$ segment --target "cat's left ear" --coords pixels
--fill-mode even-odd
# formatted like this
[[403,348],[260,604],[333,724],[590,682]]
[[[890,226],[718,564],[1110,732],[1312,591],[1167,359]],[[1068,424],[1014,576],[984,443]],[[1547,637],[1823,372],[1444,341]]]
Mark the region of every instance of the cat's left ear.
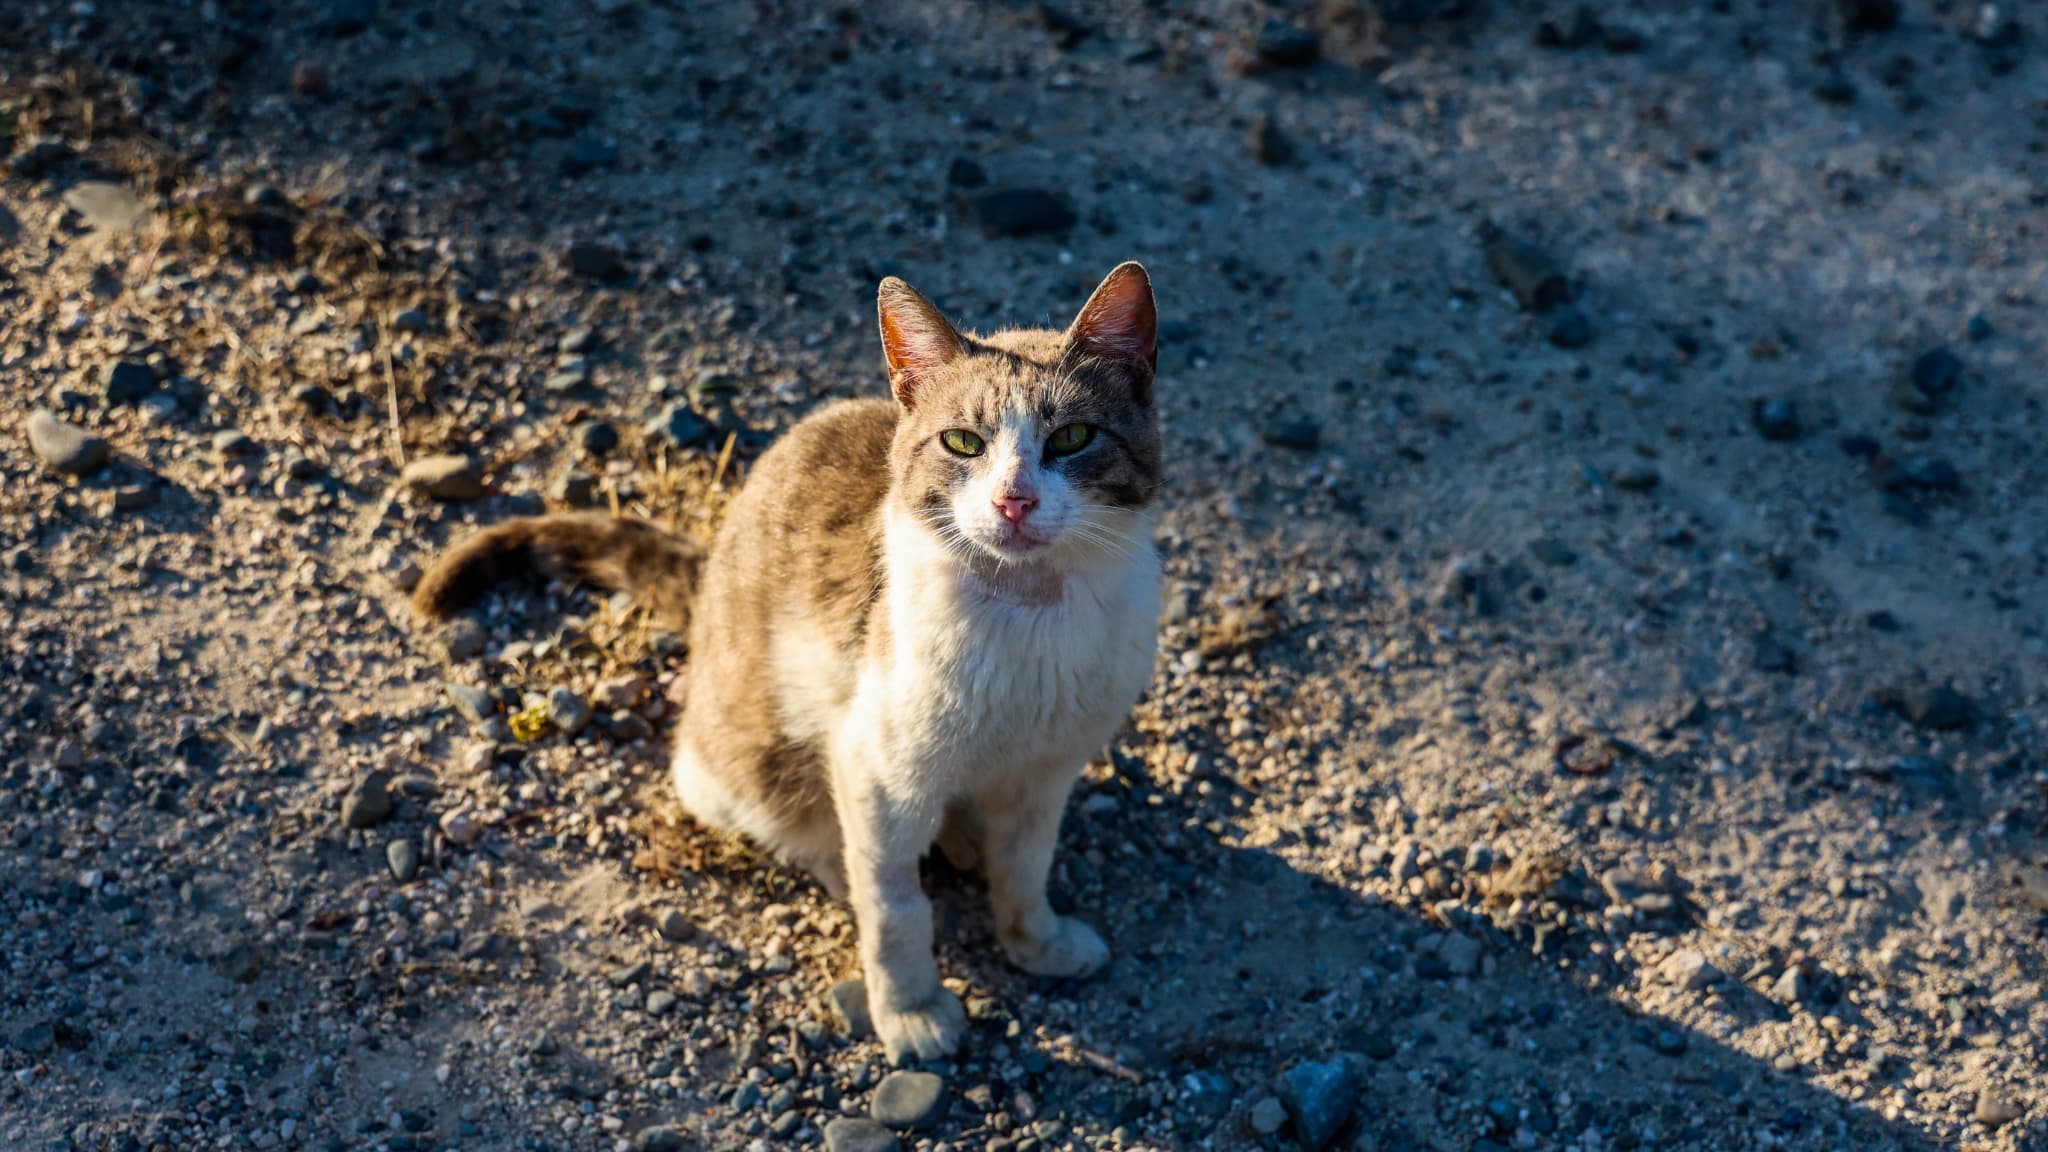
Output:
[[1111,271],[1089,298],[1066,333],[1070,348],[1125,367],[1130,374],[1134,390],[1142,403],[1150,400],[1157,359],[1156,338],[1156,308],[1149,277],[1142,264],[1129,260]]

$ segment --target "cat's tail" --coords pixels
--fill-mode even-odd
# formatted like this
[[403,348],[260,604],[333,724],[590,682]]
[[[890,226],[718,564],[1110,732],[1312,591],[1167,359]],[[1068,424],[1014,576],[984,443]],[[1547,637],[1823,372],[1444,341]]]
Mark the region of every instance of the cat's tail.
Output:
[[514,579],[574,579],[614,592],[625,592],[679,630],[686,630],[703,557],[703,549],[644,520],[615,517],[602,513],[563,513],[513,519],[470,536],[441,556],[420,579],[411,599],[416,611],[429,618],[440,619],[474,602],[496,583]]

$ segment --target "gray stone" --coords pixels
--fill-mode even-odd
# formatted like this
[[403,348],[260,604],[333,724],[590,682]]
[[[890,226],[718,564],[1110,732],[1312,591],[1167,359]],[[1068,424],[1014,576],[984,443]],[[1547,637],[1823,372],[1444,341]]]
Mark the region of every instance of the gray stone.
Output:
[[467,720],[473,729],[480,732],[488,728],[496,718],[495,701],[488,692],[473,686],[455,683],[446,683],[443,688],[453,708]]
[[1249,1113],[1248,1120],[1253,1132],[1263,1137],[1270,1136],[1278,1132],[1287,1122],[1288,1116],[1286,1107],[1279,1099],[1268,1096],[1255,1103]]
[[1438,953],[1444,961],[1450,973],[1455,976],[1471,976],[1478,972],[1483,949],[1479,942],[1461,933],[1452,932],[1446,934],[1439,947]]
[[159,501],[159,491],[153,484],[123,484],[114,488],[112,494],[112,506],[119,511],[136,511],[154,506]]
[[138,196],[124,185],[105,181],[82,181],[66,191],[63,196],[64,203],[82,216],[92,229],[104,232],[131,232],[146,214],[146,208]]
[[1635,492],[1645,492],[1657,486],[1661,479],[1658,469],[1653,465],[1642,461],[1624,466],[1615,476],[1614,485],[1621,490]]
[[483,653],[486,639],[482,628],[473,621],[465,618],[457,618],[449,622],[443,633],[442,640],[446,656],[451,662],[460,663],[474,659]]
[[108,404],[132,404],[155,393],[157,386],[154,373],[147,364],[132,360],[123,360],[108,364],[102,370],[100,380],[102,397]]
[[251,941],[235,942],[214,956],[211,961],[211,966],[217,974],[236,983],[252,983],[260,976],[263,966],[263,955],[260,947]]
[[1588,317],[1579,308],[1568,306],[1559,309],[1551,319],[1548,335],[1549,341],[1556,347],[1567,350],[1580,349],[1591,343],[1594,337],[1594,329]]
[[574,691],[566,687],[556,687],[549,692],[547,699],[547,710],[550,723],[566,735],[574,735],[579,732],[589,723],[592,713],[590,706]]
[[667,1125],[655,1125],[640,1131],[635,1139],[639,1152],[680,1152],[688,1146],[684,1136],[674,1128]]
[[1915,727],[1933,730],[1950,730],[1964,727],[1969,723],[1971,712],[1969,701],[1960,693],[1945,684],[1912,686],[1898,693],[1898,708]]
[[389,790],[391,778],[387,772],[375,771],[364,777],[345,795],[342,806],[342,819],[346,828],[360,830],[373,828],[387,821],[393,813],[394,803]]
[[690,939],[694,934],[694,928],[679,910],[671,908],[663,912],[657,920],[657,930],[663,939],[671,943],[681,943]]
[[391,840],[386,846],[386,857],[388,868],[394,879],[401,883],[410,882],[417,873],[420,861],[418,845],[410,837]]
[[26,423],[31,450],[45,466],[58,473],[77,476],[87,475],[100,469],[108,460],[111,450],[107,441],[63,420],[47,410],[36,410]]
[[422,334],[431,330],[433,323],[429,314],[423,309],[414,308],[397,313],[392,320],[392,327],[397,331],[410,334]]
[[593,456],[604,455],[617,447],[620,439],[614,425],[600,419],[590,419],[577,424],[573,430],[577,450]]
[[1978,1095],[1973,1115],[1979,1123],[1995,1130],[2024,1116],[2024,1110],[2008,1097],[1991,1090],[1985,1090]]
[[1792,1006],[1805,1002],[1810,994],[1810,983],[1801,968],[1795,965],[1786,969],[1773,985],[1772,997],[1785,1005]]
[[577,275],[597,280],[616,280],[624,277],[629,269],[623,253],[609,245],[591,241],[576,241],[571,244],[564,255],[568,269]]
[[1801,429],[1796,406],[1792,401],[1780,399],[1757,402],[1753,410],[1753,419],[1756,427],[1765,440],[1776,442],[1788,442],[1798,439]]
[[1668,956],[1658,969],[1660,978],[1667,984],[1689,991],[1699,991],[1722,980],[1724,975],[1698,951],[1690,949],[1681,949]]
[[423,457],[410,462],[403,471],[401,480],[409,488],[426,496],[445,501],[462,501],[478,499],[487,494],[480,467],[467,455],[448,454]]
[[1276,18],[1269,18],[1259,29],[1255,42],[1255,52],[1260,63],[1272,68],[1299,68],[1314,64],[1320,56],[1320,40],[1315,32]]
[[836,983],[827,994],[828,1006],[841,1033],[854,1040],[863,1039],[872,1033],[872,1024],[864,982],[857,977]]
[[825,1149],[829,1152],[900,1152],[901,1142],[888,1128],[872,1120],[856,1118],[840,1117],[832,1120],[824,1126]]
[[1261,428],[1261,438],[1268,444],[1294,451],[1313,452],[1320,446],[1320,425],[1311,420],[1280,418],[1268,422]]
[[662,1017],[672,1010],[678,999],[674,993],[664,989],[657,989],[648,994],[645,1005],[645,1010],[650,1017]]
[[653,439],[666,442],[675,447],[687,449],[705,447],[712,438],[713,426],[702,418],[687,402],[679,401],[668,405],[646,424],[645,431]]
[[1296,1065],[1282,1075],[1278,1095],[1294,1125],[1299,1144],[1310,1152],[1316,1152],[1330,1145],[1350,1118],[1360,1091],[1357,1077],[1348,1064],[1340,1060],[1327,1063],[1305,1062]]
[[578,469],[573,469],[560,476],[551,487],[548,496],[554,501],[577,508],[588,508],[600,504],[600,495],[597,478],[589,473]]
[[892,1128],[920,1130],[932,1127],[944,1112],[946,1101],[946,1085],[943,1078],[933,1073],[917,1071],[893,1071],[876,1088],[870,1105],[870,1115],[876,1121]]
[[261,450],[261,446],[251,437],[237,429],[224,429],[214,435],[212,442],[215,452],[224,457],[239,457],[257,455]]

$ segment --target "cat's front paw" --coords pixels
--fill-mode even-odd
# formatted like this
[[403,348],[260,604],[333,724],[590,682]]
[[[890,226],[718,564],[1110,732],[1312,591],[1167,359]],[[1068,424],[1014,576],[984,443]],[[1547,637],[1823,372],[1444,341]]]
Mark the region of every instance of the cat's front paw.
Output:
[[1049,977],[1078,977],[1090,975],[1106,965],[1110,957],[1110,949],[1096,930],[1076,918],[1060,916],[1055,931],[1043,939],[1034,941],[1005,941],[1005,949],[1014,964],[1028,973]]
[[950,1055],[958,1048],[966,1023],[966,1016],[961,1001],[949,990],[939,986],[928,1000],[908,1008],[897,1009],[871,1004],[870,1009],[875,1029],[891,1062],[900,1065],[913,1060],[934,1060]]

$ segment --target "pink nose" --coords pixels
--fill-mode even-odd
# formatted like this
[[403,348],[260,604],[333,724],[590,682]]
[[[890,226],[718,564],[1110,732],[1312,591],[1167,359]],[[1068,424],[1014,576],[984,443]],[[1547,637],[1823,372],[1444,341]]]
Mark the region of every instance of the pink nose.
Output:
[[1035,497],[1026,495],[1009,495],[994,501],[1006,521],[1014,524],[1021,523],[1031,511],[1038,506],[1038,501]]

